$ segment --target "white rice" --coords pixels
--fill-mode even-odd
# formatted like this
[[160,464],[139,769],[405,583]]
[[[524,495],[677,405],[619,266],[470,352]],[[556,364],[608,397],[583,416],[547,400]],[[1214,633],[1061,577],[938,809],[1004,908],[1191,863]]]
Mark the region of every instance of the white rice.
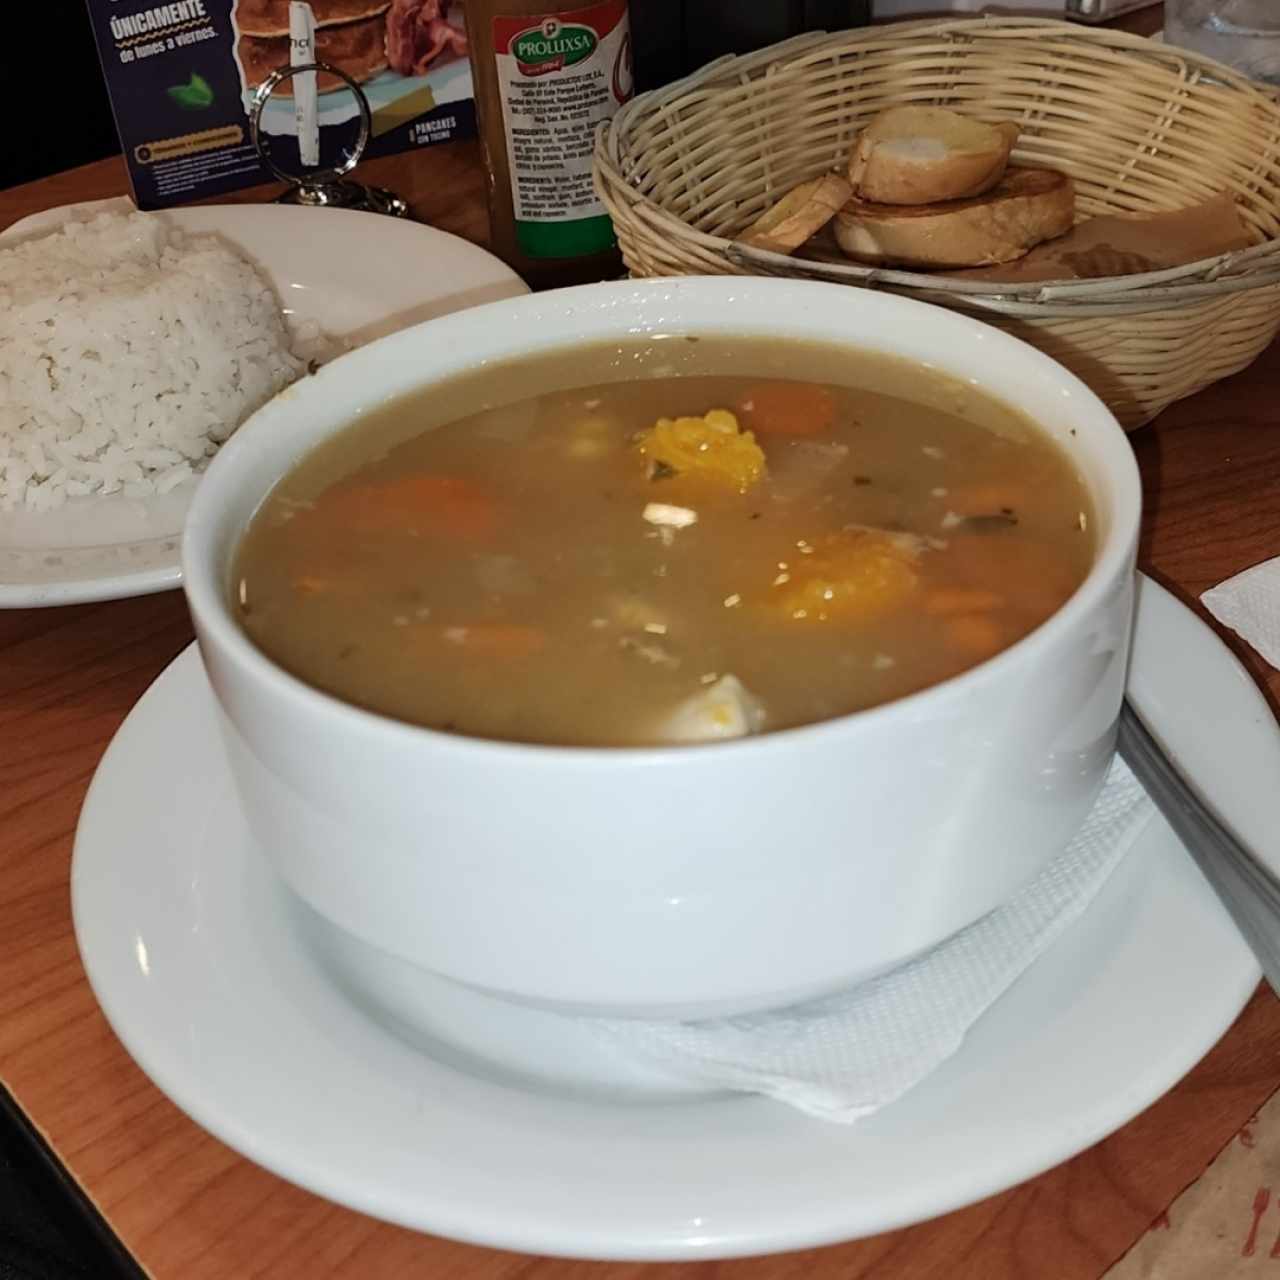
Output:
[[304,358],[292,345],[277,299],[256,267],[215,236],[186,237],[156,216],[104,214],[86,222],[70,223],[49,235],[0,249],[0,508],[52,509],[74,496],[119,493],[135,498],[167,492],[202,469],[221,443],[256,409],[307,370]]

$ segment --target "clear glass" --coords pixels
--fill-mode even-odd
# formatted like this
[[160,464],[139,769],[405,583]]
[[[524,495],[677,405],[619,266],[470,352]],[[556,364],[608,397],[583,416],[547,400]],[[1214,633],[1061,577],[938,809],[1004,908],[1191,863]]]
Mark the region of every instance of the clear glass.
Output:
[[1280,0],[1165,0],[1165,41],[1218,60],[1253,78],[1280,85]]

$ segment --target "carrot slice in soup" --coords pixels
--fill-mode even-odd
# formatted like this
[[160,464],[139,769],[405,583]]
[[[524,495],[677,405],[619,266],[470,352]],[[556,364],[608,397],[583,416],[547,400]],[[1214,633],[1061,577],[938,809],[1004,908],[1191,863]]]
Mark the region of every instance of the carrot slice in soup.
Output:
[[313,516],[327,519],[359,534],[414,532],[469,541],[484,541],[498,528],[498,509],[492,497],[468,478],[455,476],[415,473],[389,480],[336,485],[319,496],[315,503]]
[[982,613],[1000,608],[1004,602],[1003,597],[992,591],[951,587],[941,587],[930,593],[924,603],[925,612],[941,616],[969,613]]
[[986,659],[1005,647],[1006,639],[1003,628],[991,617],[981,614],[962,614],[948,619],[946,623],[947,636],[953,646],[967,656],[977,659]]
[[416,626],[405,629],[405,635],[412,640],[425,642],[444,651],[455,649],[470,655],[510,660],[527,658],[541,651],[547,644],[547,634],[536,626],[513,623],[488,622],[469,624],[437,624]]
[[759,384],[748,391],[739,402],[738,408],[746,424],[757,434],[797,437],[820,435],[830,430],[835,419],[835,399],[831,392],[820,386],[805,383],[780,381]]

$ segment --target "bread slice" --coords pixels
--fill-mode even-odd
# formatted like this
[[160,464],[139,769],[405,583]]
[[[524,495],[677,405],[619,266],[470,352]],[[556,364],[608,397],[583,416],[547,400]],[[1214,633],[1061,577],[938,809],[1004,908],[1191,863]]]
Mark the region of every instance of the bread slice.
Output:
[[1003,175],[1019,131],[1018,125],[1007,121],[994,126],[939,107],[903,106],[882,111],[859,134],[849,161],[848,176],[856,196],[876,203],[917,205],[977,196],[994,187]]
[[834,174],[826,174],[798,185],[745,229],[737,238],[738,242],[753,247],[789,255],[830,221],[852,196],[852,188],[844,178]]
[[861,262],[927,269],[972,267],[1012,261],[1022,257],[1032,246],[1068,232],[1074,222],[1074,187],[1069,176],[1052,170],[1012,167],[995,187],[979,197],[927,206],[875,204],[855,197],[837,215],[834,226],[837,241],[845,255]]

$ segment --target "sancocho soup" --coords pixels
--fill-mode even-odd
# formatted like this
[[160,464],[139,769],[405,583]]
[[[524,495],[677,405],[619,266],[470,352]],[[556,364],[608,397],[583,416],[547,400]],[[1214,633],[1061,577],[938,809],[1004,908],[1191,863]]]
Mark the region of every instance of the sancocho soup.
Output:
[[833,344],[674,335],[576,348],[483,367],[370,411],[300,462],[261,505],[240,546],[230,590],[245,631],[269,657],[303,680],[357,706],[450,733],[538,743],[632,745],[708,741],[803,725],[896,699],[957,674],[1005,649],[1051,615],[1086,577],[1094,551],[1091,501],[1064,451],[1036,424],[964,381],[924,366]]

